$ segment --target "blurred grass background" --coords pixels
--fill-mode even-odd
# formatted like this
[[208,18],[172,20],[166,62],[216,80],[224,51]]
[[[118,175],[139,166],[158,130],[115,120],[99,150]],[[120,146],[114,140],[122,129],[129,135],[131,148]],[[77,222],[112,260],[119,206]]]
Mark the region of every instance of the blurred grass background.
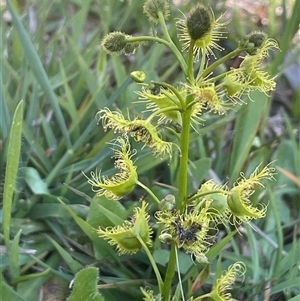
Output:
[[[98,167],[107,175],[113,172],[112,152],[107,144],[114,136],[112,132],[106,132],[96,123],[95,116],[98,109],[103,107],[118,108],[127,114],[140,114],[144,106],[134,104],[138,88],[128,76],[131,71],[144,70],[150,79],[161,79],[175,84],[182,79],[178,65],[169,51],[160,45],[145,44],[134,56],[127,57],[107,56],[100,47],[101,40],[106,33],[119,30],[134,35],[151,33],[152,27],[142,12],[143,0],[128,0],[68,1],[48,0],[31,1],[1,0],[0,155],[0,193],[2,201],[1,220],[1,284],[2,300],[64,300],[70,293],[69,284],[76,272],[86,266],[95,266],[100,268],[98,285],[101,293],[108,300],[141,300],[140,287],[155,284],[153,272],[143,252],[130,256],[117,256],[114,249],[97,236],[91,227],[110,226],[129,217],[144,192],[138,189],[130,196],[120,202],[107,201],[103,198],[92,199],[94,195],[81,172],[88,173]],[[238,285],[234,294],[238,300],[299,300],[300,231],[299,222],[300,201],[299,129],[300,109],[299,11],[300,1],[234,1],[207,1],[202,2],[211,5],[217,17],[226,10],[225,18],[232,19],[228,29],[228,38],[223,44],[227,52],[235,48],[239,38],[253,30],[263,30],[278,41],[282,52],[273,52],[265,67],[276,77],[277,85],[276,91],[268,96],[258,93],[251,96],[254,101],[225,116],[206,115],[205,124],[197,128],[201,135],[193,133],[189,192],[194,192],[204,179],[213,178],[217,181],[234,183],[241,171],[248,174],[260,163],[266,164],[274,160],[277,169],[276,182],[267,185],[253,196],[253,202],[263,201],[270,203],[267,217],[241,230],[243,235],[235,235],[233,239],[212,262],[212,272],[217,268],[224,269],[234,261],[241,260],[246,263],[248,271],[243,285]],[[153,156],[145,149],[139,149],[137,164],[141,180],[161,198],[172,191],[172,186],[176,181],[177,159],[167,162]],[[188,255],[180,254],[181,270],[187,295],[192,292],[192,281],[196,279],[203,267],[193,264]],[[186,14],[197,1],[174,1],[170,19],[183,17],[179,9]],[[157,241],[153,245],[154,257],[164,275],[169,250],[161,249]],[[237,58],[219,68],[218,73],[238,65],[241,59]],[[208,291],[214,277],[209,277],[207,282],[195,294]],[[170,21],[169,30],[178,45],[174,23]],[[149,197],[152,214],[157,209]],[[221,229],[219,234],[224,236],[225,230]]]

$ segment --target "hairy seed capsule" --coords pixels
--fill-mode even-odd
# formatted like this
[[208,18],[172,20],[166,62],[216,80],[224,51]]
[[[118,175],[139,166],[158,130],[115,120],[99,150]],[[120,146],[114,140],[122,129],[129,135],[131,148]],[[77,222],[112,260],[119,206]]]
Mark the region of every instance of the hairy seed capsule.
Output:
[[162,13],[163,17],[166,19],[167,19],[170,13],[170,5],[168,0],[147,0],[143,8],[144,12],[147,16],[149,20],[155,23],[158,23],[159,21],[159,12]]
[[120,53],[124,51],[124,47],[125,48],[127,43],[125,34],[121,32],[113,32],[108,34],[103,38],[102,45],[107,52],[110,53]]
[[208,8],[207,8],[202,5],[197,5],[196,7],[192,9],[190,15],[187,19],[187,28],[191,39],[195,40],[195,41],[202,38],[208,33],[209,33],[211,29],[213,16],[212,15]]

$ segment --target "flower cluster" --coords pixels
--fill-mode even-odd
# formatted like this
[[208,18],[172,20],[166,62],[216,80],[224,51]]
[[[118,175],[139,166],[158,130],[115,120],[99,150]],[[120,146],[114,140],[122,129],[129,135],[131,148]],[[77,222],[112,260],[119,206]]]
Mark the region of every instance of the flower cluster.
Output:
[[204,208],[200,209],[197,206],[189,211],[188,210],[182,213],[176,210],[163,210],[156,212],[156,220],[164,225],[164,229],[160,237],[162,241],[167,242],[173,241],[178,247],[195,256],[196,260],[201,261],[205,258],[205,254],[213,241],[214,235],[210,234],[210,230],[214,230],[210,227],[211,221],[210,214],[207,212],[211,203],[207,202]]
[[[121,111],[102,107],[96,114],[97,124],[102,124],[104,131],[109,130],[122,135],[113,141],[114,158],[116,172],[111,178],[98,172],[92,172],[88,181],[96,195],[103,195],[110,199],[119,200],[133,191],[137,185],[146,190],[158,204],[159,209],[155,214],[156,222],[161,226],[157,228],[159,241],[172,245],[169,265],[167,269],[168,274],[163,282],[160,272],[150,251],[152,231],[149,225],[148,205],[144,199],[140,208],[135,207],[132,219],[120,225],[97,230],[97,233],[118,249],[119,254],[134,254],[143,249],[149,258],[158,282],[159,292],[141,288],[145,300],[150,301],[170,300],[171,284],[175,269],[175,258],[179,249],[191,255],[198,262],[209,264],[207,255],[218,233],[218,225],[231,223],[237,228],[242,223],[248,223],[252,220],[264,217],[268,207],[264,204],[253,205],[251,198],[258,186],[263,187],[262,180],[273,180],[275,171],[269,164],[263,168],[259,166],[247,177],[241,173],[240,178],[230,187],[226,184],[220,185],[211,180],[206,182],[192,195],[187,196],[190,133],[194,123],[201,123],[204,112],[211,112],[224,115],[235,105],[244,103],[243,96],[255,90],[267,94],[275,88],[274,78],[261,68],[271,49],[278,49],[277,42],[259,31],[253,32],[241,39],[237,48],[209,65],[207,61],[210,56],[215,56],[214,50],[223,50],[219,43],[224,36],[227,21],[221,21],[224,15],[216,18],[211,8],[198,3],[191,11],[188,16],[176,21],[178,37],[182,44],[182,49],[188,53],[180,51],[169,35],[165,20],[170,16],[170,5],[168,0],[146,0],[143,10],[153,25],[160,24],[162,30],[150,36],[142,36],[134,37],[118,31],[105,35],[101,46],[110,54],[133,54],[142,43],[153,41],[168,47],[178,61],[185,79],[184,83],[177,83],[177,87],[161,81],[149,80],[144,72],[140,70],[131,72],[132,81],[141,86],[138,102],[145,102],[145,120],[139,115],[125,117]],[[136,154],[136,150],[131,151],[129,139],[148,147],[157,157],[172,159],[174,145],[178,147],[178,194],[167,195],[161,202],[150,188],[140,182],[132,156]],[[237,277],[242,277],[245,273],[245,265],[237,261],[217,280],[211,292],[203,296],[188,299],[197,301],[205,297],[218,301],[233,301],[230,290]],[[228,59],[241,54],[245,54],[239,67],[217,75],[213,71]],[[170,131],[172,138],[165,141],[159,128],[163,123]],[[176,131],[169,126],[176,125]],[[200,67],[194,70],[196,63]],[[162,32],[163,38],[158,37]]]

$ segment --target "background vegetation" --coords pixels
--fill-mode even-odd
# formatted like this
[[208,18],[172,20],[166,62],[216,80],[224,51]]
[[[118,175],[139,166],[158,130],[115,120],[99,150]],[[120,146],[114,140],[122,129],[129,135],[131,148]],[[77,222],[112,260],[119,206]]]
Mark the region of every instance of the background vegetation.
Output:
[[[0,143],[0,193],[3,206],[1,212],[1,286],[2,300],[65,300],[70,293],[69,284],[77,272],[87,265],[100,268],[98,288],[106,300],[141,300],[140,286],[151,286],[155,278],[145,254],[141,252],[133,256],[117,256],[114,249],[96,235],[92,228],[112,225],[117,216],[123,220],[132,214],[132,210],[144,193],[138,189],[129,197],[119,202],[98,198],[91,202],[94,195],[81,171],[86,173],[99,167],[109,175],[113,171],[112,152],[106,143],[113,137],[113,133],[104,131],[96,122],[94,116],[99,108],[108,107],[139,113],[143,105],[133,106],[138,88],[127,75],[134,70],[145,70],[152,79],[160,79],[173,83],[180,81],[179,69],[171,54],[163,46],[146,44],[132,57],[107,56],[100,47],[101,38],[110,31],[118,30],[131,34],[149,33],[152,29],[142,13],[143,0],[84,0],[59,0],[19,1],[1,1],[1,14]],[[238,1],[204,1],[212,6],[217,16],[227,9],[225,17],[231,19],[228,38],[223,46],[229,51],[234,48],[239,38],[253,30],[263,30],[278,41],[282,51],[275,53],[266,66],[277,78],[277,90],[269,97],[259,93],[252,94],[253,100],[236,112],[223,116],[207,116],[204,125],[199,128],[201,135],[193,133],[191,159],[195,167],[191,169],[191,193],[205,179],[213,178],[218,181],[234,182],[242,170],[248,175],[260,162],[266,164],[274,160],[277,171],[276,181],[268,185],[252,198],[256,202],[263,200],[270,203],[267,217],[248,227],[239,230],[243,235],[238,234],[211,265],[224,269],[234,261],[240,260],[246,263],[248,272],[243,286],[237,285],[236,298],[240,300],[299,300],[299,268],[300,260],[299,225],[300,197],[299,126],[300,110],[299,87],[299,13],[300,1]],[[176,158],[171,162],[155,158],[143,148],[136,163],[142,181],[162,198],[171,191],[176,175]],[[202,267],[193,263],[188,255],[180,254],[182,278],[187,292],[196,294],[208,290],[212,279],[198,289],[193,283],[200,284]],[[163,274],[168,258],[168,248],[162,249],[156,240],[153,249],[155,258]],[[177,1],[171,13],[171,17],[181,17],[180,9],[186,14],[196,1]],[[239,65],[240,57],[229,62],[222,70]],[[172,24],[169,29],[177,44],[175,28]],[[153,214],[157,206],[149,200]]]

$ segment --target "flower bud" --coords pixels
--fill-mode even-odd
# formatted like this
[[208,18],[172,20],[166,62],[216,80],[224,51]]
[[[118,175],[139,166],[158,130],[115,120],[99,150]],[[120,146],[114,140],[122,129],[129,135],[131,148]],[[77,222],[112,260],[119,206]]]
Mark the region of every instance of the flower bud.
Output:
[[171,194],[169,194],[163,199],[162,199],[159,205],[159,209],[161,210],[165,210],[169,211],[173,209],[175,205],[175,196]]
[[163,243],[165,243],[170,244],[173,240],[173,238],[171,234],[167,233],[161,233],[163,234],[159,235],[159,240]]
[[209,264],[209,260],[208,259],[205,255],[206,254],[200,253],[198,254],[192,254],[195,256],[195,260],[199,263]]
[[143,8],[144,13],[145,13],[150,21],[154,23],[158,23],[159,21],[159,12],[161,12],[164,18],[167,19],[170,13],[170,5],[168,0],[147,0]]
[[255,31],[244,37],[240,42],[240,46],[241,48],[245,48],[245,51],[250,55],[256,55],[259,48],[261,48],[267,39],[267,35],[264,33],[259,31]]
[[142,71],[132,71],[130,75],[133,80],[137,83],[143,83],[146,79],[146,74]]
[[150,91],[152,95],[159,95],[160,93],[160,86],[152,82],[150,82],[148,86],[148,90]]
[[143,300],[146,301],[161,301],[163,300],[161,294],[155,294],[152,290],[144,289],[142,287],[140,288],[142,292],[144,297]]

